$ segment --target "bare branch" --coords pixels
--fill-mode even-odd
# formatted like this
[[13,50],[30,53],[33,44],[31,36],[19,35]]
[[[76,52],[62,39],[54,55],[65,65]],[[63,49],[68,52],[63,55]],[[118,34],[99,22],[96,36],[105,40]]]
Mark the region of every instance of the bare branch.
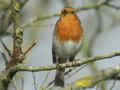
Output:
[[[12,6],[13,3],[12,2],[8,5],[6,5],[4,11],[3,9],[3,13],[0,20],[0,37],[6,35],[10,33],[6,33],[7,30],[10,25],[11,25],[12,21],[12,17],[13,13]],[[19,0],[20,4],[20,9],[24,8],[22,7],[30,0]]]
[[[93,75],[89,75],[82,77],[74,82],[70,84],[66,84],[64,89],[61,90],[71,90],[67,88],[71,88],[72,86],[73,90],[75,90],[80,87],[83,88],[91,88],[95,86],[97,84],[104,80],[109,80],[114,79],[111,77],[116,76],[119,74],[120,70],[120,65],[117,65],[117,66],[105,69],[98,72]],[[84,84],[85,83],[87,84]]]
[[120,6],[115,5],[108,3],[106,3],[106,6],[119,10],[117,9],[120,9]]
[[32,43],[23,53],[25,55],[37,44],[37,40],[34,40]]
[[[72,62],[61,64],[59,64],[60,68],[66,68],[73,67],[77,67],[88,63],[102,60],[107,58],[111,58],[116,56],[120,56],[120,51],[118,52],[112,53],[107,55],[101,56],[92,57],[78,60],[74,61],[76,62]],[[26,71],[33,72],[44,71],[55,70],[56,68],[56,66],[55,65],[47,66],[42,66],[36,67],[38,66],[27,66],[22,64],[18,64],[20,65],[17,65],[13,67],[9,70],[8,77],[12,78],[15,74],[16,72],[21,71]]]
[[7,57],[4,52],[0,50],[0,52],[4,60],[6,67],[8,64],[8,62]]
[[[25,28],[25,27],[33,25],[33,24],[42,20],[46,20],[57,16],[60,16],[60,13],[56,13],[54,14],[53,14],[41,17],[37,16],[39,17],[34,17],[32,18],[24,24],[19,27],[21,28]],[[94,4],[89,4],[84,6],[78,7],[80,8],[75,8],[74,11],[77,12],[84,10],[90,10],[88,9],[98,8],[106,4],[106,2],[110,1],[109,0],[105,0],[105,1]]]
[[3,41],[2,39],[1,42],[1,43],[4,48],[7,52],[10,57],[12,56],[11,53],[11,52],[8,48]]

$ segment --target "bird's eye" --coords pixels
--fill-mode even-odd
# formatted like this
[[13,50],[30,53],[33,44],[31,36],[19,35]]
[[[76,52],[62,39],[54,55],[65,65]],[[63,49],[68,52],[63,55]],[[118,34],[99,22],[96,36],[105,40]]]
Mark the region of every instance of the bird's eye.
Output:
[[65,14],[67,14],[67,11],[65,10],[62,12]]

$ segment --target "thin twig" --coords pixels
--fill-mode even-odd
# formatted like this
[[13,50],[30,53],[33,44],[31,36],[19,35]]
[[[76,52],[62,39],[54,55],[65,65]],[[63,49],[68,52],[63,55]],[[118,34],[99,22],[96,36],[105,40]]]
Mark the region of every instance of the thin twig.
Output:
[[[24,90],[24,77],[25,76],[21,75],[21,89],[19,90]],[[23,72],[22,74],[24,74]]]
[[37,44],[37,40],[34,40],[32,43],[23,53],[25,55]]
[[50,70],[49,73],[48,71],[41,85],[42,85],[43,87],[46,82],[50,74]]
[[20,6],[20,2],[17,0],[11,0],[11,5],[12,15],[11,20],[13,24],[13,46],[12,57],[10,61],[9,61],[7,66],[6,69],[7,71],[9,69],[20,62],[23,61],[23,57],[22,59],[18,57],[20,57],[22,54],[23,56],[22,47],[23,37],[23,33],[21,29],[18,28],[20,24],[20,16],[21,18],[19,11],[20,13],[20,8],[21,10]]
[[115,88],[116,80],[114,80],[112,86],[111,85],[110,90],[113,90],[114,86]]
[[17,88],[17,81],[16,83],[17,78],[15,76],[13,80],[13,85],[15,89],[15,90],[19,90]]
[[[32,18],[28,21],[22,25],[21,24],[19,28],[22,28],[24,30],[25,27],[30,26],[40,21],[49,19],[54,17],[62,15],[60,13],[56,13],[54,14],[53,14],[41,17],[37,16],[39,17],[34,17]],[[105,1],[94,4],[91,4],[79,7],[80,8],[75,8],[74,11],[77,12],[84,10],[90,10],[88,9],[98,8],[104,5],[105,5],[108,0],[105,0]]]
[[67,80],[68,79],[70,78],[81,70],[89,64],[85,64],[82,66],[74,72],[67,76]]
[[6,67],[8,64],[7,56],[6,56],[4,52],[0,50],[0,52],[5,62]]
[[120,6],[112,5],[114,4],[107,3],[106,6],[119,10],[120,8]]
[[37,90],[36,78],[35,74],[36,73],[32,72],[33,82],[34,86],[34,90]]
[[2,39],[1,42],[1,43],[4,48],[7,52],[10,57],[11,57],[11,52],[8,48],[3,41]]

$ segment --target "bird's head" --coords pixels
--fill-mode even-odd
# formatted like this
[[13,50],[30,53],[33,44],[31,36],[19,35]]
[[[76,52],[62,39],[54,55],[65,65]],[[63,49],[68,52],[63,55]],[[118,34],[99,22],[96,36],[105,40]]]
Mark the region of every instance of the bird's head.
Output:
[[73,8],[63,8],[61,12],[62,15],[71,14],[69,13],[73,14],[74,12]]

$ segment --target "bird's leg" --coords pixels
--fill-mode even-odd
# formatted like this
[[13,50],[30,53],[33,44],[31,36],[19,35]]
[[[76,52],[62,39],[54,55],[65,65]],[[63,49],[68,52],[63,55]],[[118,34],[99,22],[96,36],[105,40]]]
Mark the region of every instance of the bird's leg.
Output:
[[54,49],[52,47],[52,53],[53,61],[54,65],[57,61],[56,62],[57,58],[56,60],[56,55]]
[[56,59],[56,69],[58,69],[59,71],[60,67],[59,63],[59,59],[60,58]]
[[[69,61],[72,62],[73,65],[76,61],[74,60],[74,56],[70,58],[69,57]],[[69,72],[71,72],[73,68],[71,68],[73,67],[69,68]]]
[[69,61],[72,62],[73,65],[75,62],[74,58],[76,58],[74,56],[70,58]]

